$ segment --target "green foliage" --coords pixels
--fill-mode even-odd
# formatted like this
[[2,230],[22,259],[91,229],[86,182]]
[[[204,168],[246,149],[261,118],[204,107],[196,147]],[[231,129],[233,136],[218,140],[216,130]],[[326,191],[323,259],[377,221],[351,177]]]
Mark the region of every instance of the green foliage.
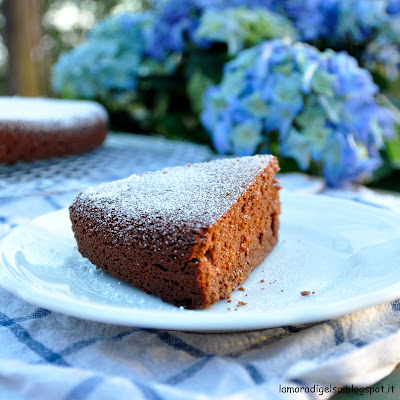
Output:
[[387,142],[386,145],[388,156],[391,162],[391,165],[393,168],[400,169],[400,129],[396,137],[392,140]]

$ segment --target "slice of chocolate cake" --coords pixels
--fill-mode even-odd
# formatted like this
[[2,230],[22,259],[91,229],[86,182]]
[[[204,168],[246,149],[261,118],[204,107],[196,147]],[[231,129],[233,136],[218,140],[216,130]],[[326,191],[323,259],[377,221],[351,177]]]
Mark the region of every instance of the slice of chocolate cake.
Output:
[[189,308],[208,307],[219,299],[229,297],[231,292],[246,280],[253,269],[261,263],[277,243],[280,211],[279,191],[280,187],[274,175],[279,169],[276,157],[266,155],[228,159],[171,168],[151,173],[135,175],[125,179],[89,188],[78,196],[70,208],[72,227],[80,253],[98,267],[107,271],[112,275],[159,297],[164,301]]

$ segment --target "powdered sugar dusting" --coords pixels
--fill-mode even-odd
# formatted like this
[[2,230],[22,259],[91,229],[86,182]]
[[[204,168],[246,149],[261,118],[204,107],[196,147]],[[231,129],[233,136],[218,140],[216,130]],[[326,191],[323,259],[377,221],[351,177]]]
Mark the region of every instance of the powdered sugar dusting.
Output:
[[[121,221],[146,221],[158,226],[172,222],[190,229],[204,228],[212,224],[219,218],[231,207],[259,173],[272,162],[273,156],[267,155],[258,155],[251,157],[244,157],[236,159],[226,159],[171,168],[155,172],[138,175],[133,175],[129,178],[88,188],[81,196],[84,205],[90,203],[90,208],[100,209],[105,223],[115,226]],[[86,211],[85,206],[82,207],[82,202],[77,202],[83,215]]]
[[104,107],[95,102],[89,101],[68,100],[41,98],[13,97],[0,97],[0,128],[5,127],[9,129],[20,127],[38,128],[42,130],[67,129],[77,125],[84,126],[99,119],[106,121],[108,117]]

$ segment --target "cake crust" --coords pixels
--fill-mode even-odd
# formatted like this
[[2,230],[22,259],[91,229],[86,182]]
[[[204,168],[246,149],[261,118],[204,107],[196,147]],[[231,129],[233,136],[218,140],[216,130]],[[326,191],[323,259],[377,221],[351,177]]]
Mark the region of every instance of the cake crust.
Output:
[[72,227],[80,252],[99,268],[106,270],[112,275],[159,297],[164,301],[189,308],[208,307],[220,299],[229,297],[231,292],[246,280],[253,269],[261,263],[274,247],[278,239],[280,206],[279,195],[280,186],[274,177],[279,168],[274,156],[259,155],[234,159],[227,159],[172,168],[147,174],[134,175],[130,178],[90,188],[78,196],[70,208]]

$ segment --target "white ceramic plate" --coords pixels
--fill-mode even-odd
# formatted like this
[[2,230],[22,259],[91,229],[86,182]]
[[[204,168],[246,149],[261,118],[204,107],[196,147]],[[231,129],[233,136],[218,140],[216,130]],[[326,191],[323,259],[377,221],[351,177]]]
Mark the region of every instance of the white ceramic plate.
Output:
[[[67,209],[42,216],[27,224],[17,228],[2,240],[0,247],[0,285],[31,303],[73,316],[94,321],[139,327],[195,331],[245,331],[286,325],[319,321],[339,316],[400,297],[400,220],[392,215],[379,209],[344,200],[312,195],[300,195],[282,191],[283,212],[281,218],[280,242],[264,263],[259,266],[243,286],[245,290],[234,292],[230,302],[222,300],[205,310],[185,310],[165,303],[102,272],[98,271],[78,253],[70,226]],[[311,291],[310,295],[302,296],[301,291]]]

